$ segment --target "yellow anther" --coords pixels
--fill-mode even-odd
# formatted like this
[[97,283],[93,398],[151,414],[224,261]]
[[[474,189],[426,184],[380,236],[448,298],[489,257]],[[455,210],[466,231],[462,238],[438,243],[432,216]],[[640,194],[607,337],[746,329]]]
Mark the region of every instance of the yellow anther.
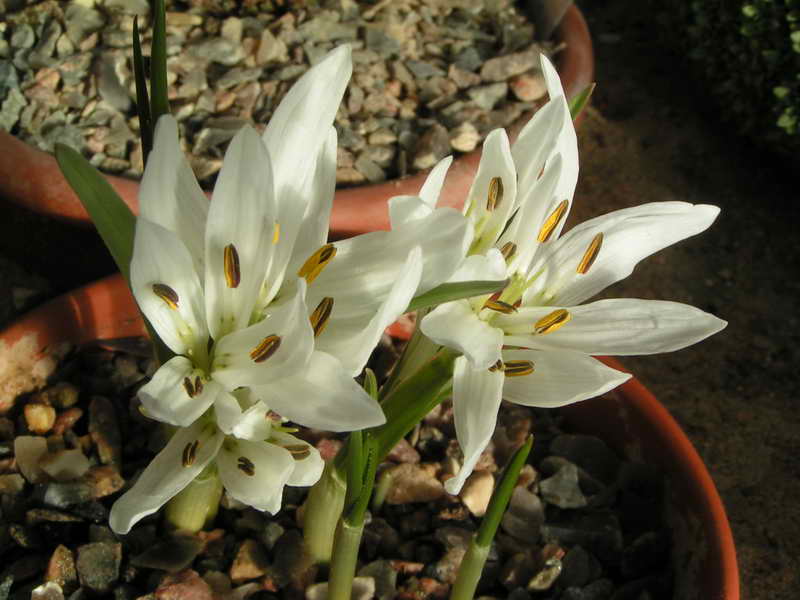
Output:
[[183,450],[182,457],[182,465],[185,467],[189,467],[195,462],[196,458],[196,454],[199,444],[199,439],[194,441],[186,444]]
[[224,249],[224,271],[227,288],[236,288],[240,285],[241,276],[238,252],[233,244],[228,244]]
[[506,242],[500,250],[502,255],[507,262],[516,254],[517,250],[517,245],[512,242]]
[[321,272],[326,265],[333,259],[337,251],[336,247],[332,244],[327,244],[319,249],[307,259],[298,271],[298,276],[306,279],[307,283],[311,284]]
[[255,466],[253,462],[246,457],[242,456],[237,459],[237,467],[248,476],[254,476],[255,472]]
[[277,335],[273,334],[264,338],[256,347],[251,350],[250,355],[251,359],[256,363],[260,363],[265,361],[275,354],[279,348],[281,343],[281,338]]
[[541,335],[547,334],[557,330],[570,321],[572,317],[570,313],[564,309],[558,309],[540,318],[534,325],[534,333]]
[[504,364],[502,360],[498,359],[495,364],[492,365],[488,370],[491,372],[503,371],[504,369]]
[[278,243],[280,238],[280,233],[281,229],[280,227],[280,223],[276,222],[274,226],[273,238],[272,241],[273,245]]
[[493,177],[490,182],[488,190],[486,208],[487,212],[492,212],[502,203],[504,191],[502,179],[501,177]]
[[595,261],[601,248],[603,240],[603,233],[601,232],[594,237],[587,248],[581,260],[576,269],[577,274],[586,274]]
[[302,444],[297,444],[293,445],[283,446],[292,456],[296,460],[302,460],[308,457],[311,453],[309,446]]
[[504,375],[507,377],[515,377],[528,375],[534,372],[534,363],[527,360],[514,360],[505,362]]
[[324,330],[330,317],[334,303],[333,297],[324,297],[310,316],[310,321],[315,337],[318,337]]
[[152,292],[157,296],[171,308],[176,309],[178,308],[179,298],[177,293],[172,288],[165,284],[161,283],[156,283],[152,285]]
[[518,311],[513,305],[496,299],[491,298],[486,301],[483,307],[492,310],[505,314],[511,314]]
[[562,200],[546,219],[540,230],[537,238],[540,243],[543,243],[548,241],[556,228],[563,218],[569,206],[569,200]]

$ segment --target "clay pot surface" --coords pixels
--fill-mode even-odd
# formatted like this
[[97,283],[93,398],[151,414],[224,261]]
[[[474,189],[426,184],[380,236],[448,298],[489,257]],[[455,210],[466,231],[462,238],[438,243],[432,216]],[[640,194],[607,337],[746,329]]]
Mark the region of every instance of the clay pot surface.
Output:
[[[66,221],[89,226],[91,222],[85,210],[62,175],[54,158],[15,138],[6,132],[0,130],[0,198],[19,204],[32,211]],[[331,238],[338,239],[389,227],[387,200],[392,196],[417,194],[426,176],[424,172],[406,178],[340,190],[336,192],[331,223]],[[591,37],[585,20],[577,7],[571,6],[555,33],[555,39],[565,44],[565,48],[556,57],[557,66],[567,97],[574,97],[594,80],[594,58]],[[450,170],[441,198],[442,205],[459,207],[463,204],[480,158],[480,151],[476,150],[455,160]],[[138,214],[138,182],[114,176],[106,176],[109,182],[134,213]],[[531,115],[525,115],[509,129],[512,139]]]
[[[673,560],[676,578],[675,599],[680,600],[739,600],[739,579],[733,537],[720,497],[705,466],[689,440],[669,413],[639,381],[632,379],[609,394],[561,409],[573,431],[597,435],[626,457],[656,466],[667,476],[667,518],[674,536]],[[124,340],[144,335],[144,328],[131,293],[120,275],[113,275],[53,299],[20,318],[0,333],[0,400],[9,399],[42,386],[54,369],[65,347],[98,341],[118,348]],[[621,370],[626,370],[614,359],[602,358],[608,365]],[[400,325],[392,330],[400,337],[407,337],[407,329]]]

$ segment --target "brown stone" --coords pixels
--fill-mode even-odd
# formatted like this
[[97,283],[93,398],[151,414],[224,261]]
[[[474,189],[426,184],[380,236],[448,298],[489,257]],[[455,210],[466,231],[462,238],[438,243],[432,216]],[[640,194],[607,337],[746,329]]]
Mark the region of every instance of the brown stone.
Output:
[[234,583],[238,583],[264,576],[267,572],[269,566],[268,559],[264,550],[258,542],[251,539],[247,539],[240,546],[229,572],[229,576]]
[[169,574],[164,577],[155,592],[154,596],[156,600],[214,600],[213,591],[207,582],[200,577],[196,571],[189,569],[173,574]]
[[92,497],[96,499],[102,498],[112,494],[120,490],[124,485],[125,481],[118,471],[116,467],[110,465],[94,466],[86,473],[84,479],[90,486]]
[[418,502],[430,502],[441,498],[445,492],[441,483],[430,470],[421,465],[409,463],[404,463],[391,468],[387,472],[385,476],[392,478],[390,488],[385,500],[390,504],[402,504]]
[[57,583],[66,593],[71,593],[71,591],[77,587],[78,579],[73,552],[64,545],[57,546],[50,559],[45,574],[45,581]]
[[54,424],[56,417],[56,410],[51,406],[39,403],[30,403],[25,405],[24,412],[26,423],[29,430],[34,433],[42,435],[50,431]]
[[100,396],[95,396],[91,402],[89,410],[89,432],[97,448],[98,456],[102,464],[119,464],[121,460],[121,437],[116,415],[116,410],[111,401],[107,398]]
[[58,435],[62,435],[67,431],[71,429],[83,415],[83,410],[78,407],[72,407],[58,414],[52,429],[53,434]]

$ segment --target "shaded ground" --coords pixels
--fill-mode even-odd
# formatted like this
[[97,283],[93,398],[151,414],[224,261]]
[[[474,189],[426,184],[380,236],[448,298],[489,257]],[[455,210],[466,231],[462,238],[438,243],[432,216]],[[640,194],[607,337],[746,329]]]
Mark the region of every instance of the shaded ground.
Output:
[[[731,136],[698,108],[709,105],[676,58],[650,46],[655,33],[637,18],[623,14],[630,2],[618,0],[585,5],[596,42],[598,91],[580,133],[582,169],[574,214],[580,219],[648,201],[680,200],[721,205],[723,213],[711,231],[651,258],[608,295],[666,299],[690,303],[730,321],[725,332],[688,350],[657,357],[629,358],[624,361],[676,416],[706,461],[726,504],[737,544],[745,600],[796,599],[800,576],[792,562],[800,553],[800,512],[796,500],[800,495],[800,416],[794,406],[797,400],[800,323],[795,313],[800,259],[796,229],[798,215],[796,187],[787,174],[753,151],[748,143]],[[21,308],[26,291],[48,287],[0,257],[0,322]],[[5,249],[1,252],[17,263],[47,274],[50,289],[63,289],[65,274],[19,248]]]

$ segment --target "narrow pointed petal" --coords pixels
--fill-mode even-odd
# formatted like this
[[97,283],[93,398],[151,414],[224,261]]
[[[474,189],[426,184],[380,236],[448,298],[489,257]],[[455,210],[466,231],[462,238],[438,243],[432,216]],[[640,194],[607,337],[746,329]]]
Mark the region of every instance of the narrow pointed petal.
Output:
[[594,358],[582,354],[559,350],[549,350],[544,351],[528,350],[504,350],[503,361],[524,360],[533,362],[534,370],[532,374],[516,377],[506,377],[503,389],[503,397],[507,400],[521,405],[548,408],[555,408],[604,394],[620,385],[629,379],[632,375],[609,368]]
[[266,317],[255,324],[227,335],[217,342],[214,352],[213,377],[230,390],[240,387],[264,384],[289,375],[304,368],[313,350],[314,336],[305,302],[305,280],[298,280],[294,294],[282,301],[273,302]]
[[315,351],[306,369],[292,376],[272,381],[267,385],[254,387],[254,393],[282,417],[302,426],[336,432],[365,429],[385,424],[385,417],[378,403],[357,384],[351,375],[337,358],[324,352]]
[[426,202],[422,198],[415,196],[397,196],[389,199],[389,213],[391,230],[394,230],[408,223],[426,218],[435,210]]
[[393,274],[394,279],[387,295],[380,296],[362,288],[360,297],[355,298],[350,306],[344,305],[342,294],[334,297],[334,304],[330,319],[325,330],[316,340],[316,348],[333,355],[339,359],[347,372],[352,376],[359,375],[371,353],[378,343],[384,330],[404,312],[412,298],[417,294],[423,269],[422,252],[418,245],[409,252],[404,265]]
[[247,326],[272,256],[276,216],[273,174],[269,155],[257,133],[246,125],[230,143],[214,190],[205,234],[206,246],[206,262],[205,291],[208,326],[213,338],[218,339],[230,331]]
[[200,373],[188,359],[182,356],[175,356],[159,368],[148,383],[139,390],[138,395],[148,416],[163,423],[183,427],[189,426],[213,404],[220,387],[212,382],[200,382],[199,391],[196,384],[200,379]]
[[[562,108],[559,101],[550,100],[539,110],[534,115],[522,129],[512,148],[512,154],[517,170],[518,179],[517,183],[519,189],[529,189],[538,178],[548,159],[555,154],[559,136],[565,124]],[[518,206],[522,199],[518,196],[514,207]]]
[[220,449],[216,461],[220,478],[229,495],[233,498],[260,510],[275,514],[280,510],[283,490],[292,474],[295,465],[290,453],[286,449],[268,442],[255,442],[228,437]]
[[[585,222],[571,230],[551,246],[532,271],[542,273],[526,293],[525,303],[575,305],[593,296],[612,284],[628,276],[640,260],[674,243],[697,234],[708,228],[718,215],[719,208],[708,205],[693,205],[681,202],[663,202],[646,204],[610,213]],[[590,267],[582,273],[577,271],[592,241],[601,232],[603,236],[602,244]]]
[[123,534],[129,532],[132,526],[142,518],[155,512],[197,477],[211,460],[215,457],[223,439],[214,426],[197,423],[190,427],[178,429],[166,446],[153,460],[130,489],[114,503],[109,518],[109,525],[116,534]]
[[139,191],[140,215],[176,234],[186,247],[192,257],[196,272],[202,277],[204,273],[204,234],[209,202],[199,185],[180,146],[177,124],[172,115],[162,115],[156,124],[153,148],[144,173]]
[[501,315],[496,324],[508,333],[506,344],[545,349],[561,349],[593,355],[645,355],[674,351],[696,343],[723,329],[727,323],[719,318],[688,305],[668,301],[629,299],[609,299],[569,308],[570,321],[551,333],[540,335],[533,333],[531,324],[556,308],[550,307],[522,308],[516,315]]
[[140,217],[136,226],[133,256],[131,263],[131,286],[139,307],[148,319],[158,335],[171,350],[177,354],[204,352],[207,338],[202,289],[189,252],[175,234],[158,225]]
[[448,171],[453,161],[453,156],[447,156],[441,160],[432,168],[419,192],[419,197],[432,209],[436,207]]
[[434,342],[459,351],[468,359],[474,369],[487,369],[500,359],[500,350],[503,343],[503,331],[478,318],[467,299],[440,305],[423,318],[420,326],[422,332]]
[[504,375],[499,371],[491,372],[486,369],[472,369],[464,357],[459,357],[455,362],[453,378],[453,406],[456,434],[464,456],[464,462],[458,474],[445,482],[445,489],[451,494],[458,494],[467,478],[472,472],[481,454],[491,439],[495,429],[497,415],[502,398]]
[[274,432],[271,441],[290,450],[294,460],[294,469],[288,480],[286,485],[307,487],[316,483],[321,476],[324,464],[319,452],[314,446],[292,435],[281,432]]
[[497,248],[491,248],[485,254],[473,255],[467,257],[459,268],[448,281],[450,283],[473,281],[501,281],[507,278],[507,269],[506,262],[501,253]]

